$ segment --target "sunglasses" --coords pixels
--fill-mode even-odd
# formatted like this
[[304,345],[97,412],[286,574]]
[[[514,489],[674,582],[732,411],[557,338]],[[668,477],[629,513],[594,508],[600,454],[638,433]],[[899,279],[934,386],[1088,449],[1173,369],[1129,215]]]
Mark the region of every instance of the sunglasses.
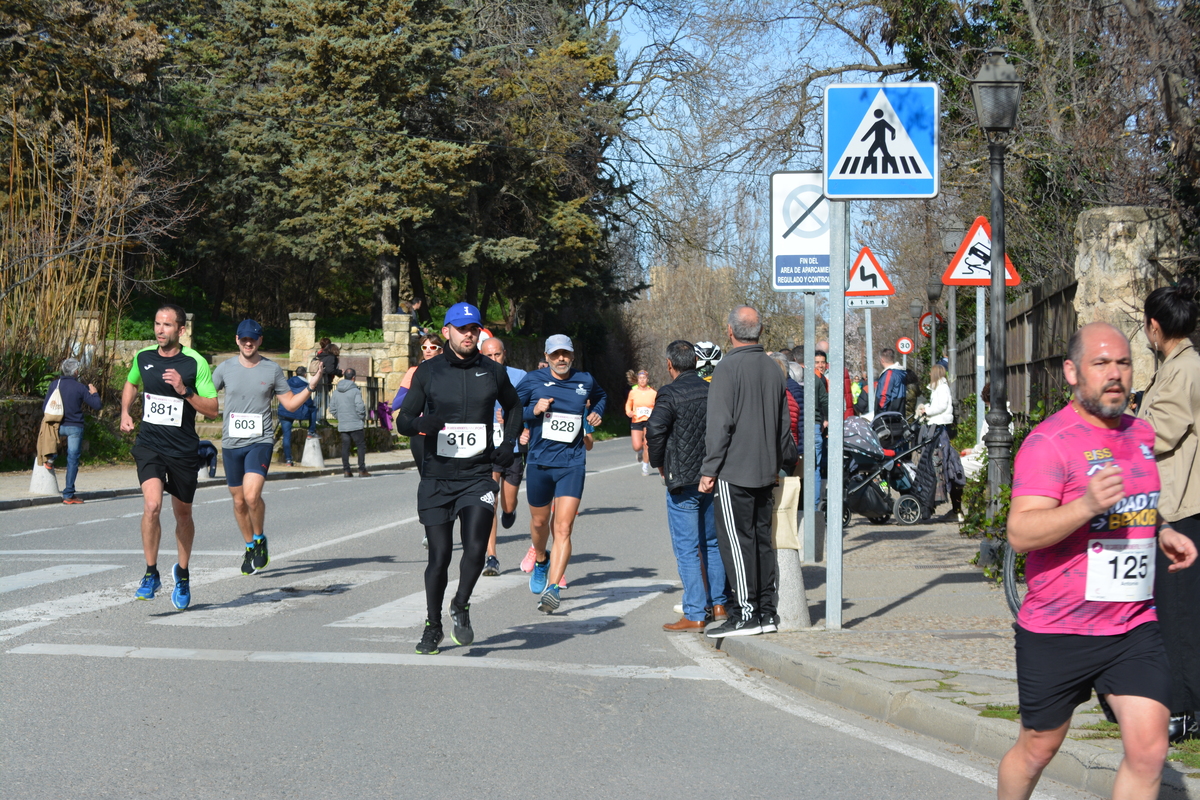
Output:
[[421,349],[424,351],[437,351],[443,349],[439,346],[435,345],[421,345]]

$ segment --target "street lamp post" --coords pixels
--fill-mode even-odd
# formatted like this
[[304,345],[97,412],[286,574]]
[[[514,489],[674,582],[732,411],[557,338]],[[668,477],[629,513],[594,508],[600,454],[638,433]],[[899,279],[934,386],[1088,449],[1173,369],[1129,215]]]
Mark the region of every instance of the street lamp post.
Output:
[[931,344],[930,367],[930,374],[932,377],[932,370],[938,361],[936,342],[937,325],[936,302],[940,297],[943,286],[939,279],[935,276],[931,276],[927,289],[931,318]]
[[[910,304],[910,314],[913,320],[914,326],[913,348],[914,362],[914,371],[918,364],[917,353],[918,346],[921,338],[920,327],[920,318],[923,312],[924,304],[918,299],[914,299]],[[907,362],[904,367],[907,369]]]
[[1009,428],[1011,418],[1007,406],[1006,370],[1007,366],[1005,283],[1006,279],[1004,199],[1003,194],[1005,143],[1002,137],[1015,127],[1022,86],[1016,69],[1005,61],[1005,51],[993,48],[986,63],[972,82],[973,97],[979,123],[988,139],[991,180],[991,214],[992,236],[990,300],[990,410],[987,415],[988,432],[984,438],[988,451],[988,473],[990,502],[989,516],[995,518],[1000,510],[1000,487],[1011,483],[1011,453],[1013,438]]
[[[957,377],[957,309],[956,286],[948,286],[948,298],[947,302],[948,310],[948,381],[953,393],[957,393],[956,381]],[[947,258],[951,258],[956,254],[965,233],[965,228],[960,221],[954,221],[946,228],[943,238],[943,251]]]

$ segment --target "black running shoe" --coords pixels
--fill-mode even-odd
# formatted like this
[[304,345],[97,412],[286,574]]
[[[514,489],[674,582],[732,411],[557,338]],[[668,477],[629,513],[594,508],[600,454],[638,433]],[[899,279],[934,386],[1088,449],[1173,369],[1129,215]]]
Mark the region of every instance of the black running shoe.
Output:
[[739,618],[728,617],[721,625],[711,626],[706,630],[706,637],[717,639],[733,636],[745,636],[761,634],[762,629],[758,620],[745,621]]
[[450,607],[450,614],[453,624],[451,637],[456,645],[465,646],[472,644],[474,637],[469,615],[469,604],[460,606],[452,600]]
[[773,633],[778,631],[778,624],[779,616],[773,613],[768,614],[761,614],[760,620],[761,633]]
[[270,560],[268,550],[267,540],[265,535],[260,538],[255,538],[253,542],[254,548],[253,565],[256,571],[261,570],[267,566]]
[[493,555],[487,555],[485,561],[485,565],[481,575],[493,577],[500,575],[500,564],[497,557]]
[[510,529],[515,522],[516,516],[515,510],[511,512],[504,512],[502,511],[500,519],[501,526],[505,529]]
[[439,624],[435,626],[427,620],[424,633],[416,648],[416,653],[426,655],[434,655],[439,653],[439,646],[444,638],[443,627]]
[[241,567],[241,573],[244,575],[249,575],[254,574],[255,570],[253,562],[255,550],[253,546],[245,548],[244,558]]

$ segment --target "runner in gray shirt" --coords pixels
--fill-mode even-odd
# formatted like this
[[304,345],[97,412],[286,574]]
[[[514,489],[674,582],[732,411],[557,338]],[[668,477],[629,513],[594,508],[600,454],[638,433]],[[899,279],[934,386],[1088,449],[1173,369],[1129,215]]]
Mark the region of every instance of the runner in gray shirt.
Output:
[[238,358],[225,360],[212,372],[213,384],[217,390],[225,389],[222,456],[227,483],[233,499],[234,513],[245,543],[245,552],[241,572],[248,575],[265,568],[269,562],[267,540],[264,533],[265,509],[262,493],[273,451],[275,423],[271,400],[277,396],[281,404],[290,411],[296,410],[308,399],[321,378],[322,369],[318,368],[310,378],[308,387],[295,394],[291,391],[283,371],[277,363],[262,356],[258,351],[262,341],[262,327],[254,320],[244,320],[237,329]]

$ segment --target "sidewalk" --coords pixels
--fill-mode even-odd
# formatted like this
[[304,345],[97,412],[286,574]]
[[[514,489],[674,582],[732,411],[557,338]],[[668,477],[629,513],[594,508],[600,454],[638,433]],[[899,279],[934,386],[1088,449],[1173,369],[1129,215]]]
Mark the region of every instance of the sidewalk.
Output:
[[[705,641],[754,668],[816,697],[998,760],[1014,742],[1018,731],[1012,619],[1000,588],[969,563],[977,545],[959,536],[956,523],[875,526],[856,516],[844,536],[843,581],[843,630],[825,631],[825,564],[806,565],[803,570],[814,630]],[[1121,744],[1094,700],[1078,708],[1066,743],[1044,774],[1050,778],[1109,798],[1122,753]],[[1160,797],[1200,799],[1200,771],[1168,760]]]
[[[76,480],[76,495],[86,502],[90,500],[140,494],[135,465],[129,465],[81,467]],[[63,502],[59,496],[33,496],[29,492],[31,473],[27,471],[0,473],[0,511]],[[304,478],[326,475],[340,475],[342,471],[340,457],[325,459],[326,467],[320,470],[302,466],[289,467],[280,463],[272,463],[268,477],[270,481]],[[369,471],[413,467],[414,463],[407,448],[392,451],[366,454],[366,463]],[[201,479],[199,486],[224,485],[224,470],[218,457],[217,477]],[[65,462],[55,470],[61,490],[65,477]],[[352,471],[357,475],[357,456],[351,456]]]

